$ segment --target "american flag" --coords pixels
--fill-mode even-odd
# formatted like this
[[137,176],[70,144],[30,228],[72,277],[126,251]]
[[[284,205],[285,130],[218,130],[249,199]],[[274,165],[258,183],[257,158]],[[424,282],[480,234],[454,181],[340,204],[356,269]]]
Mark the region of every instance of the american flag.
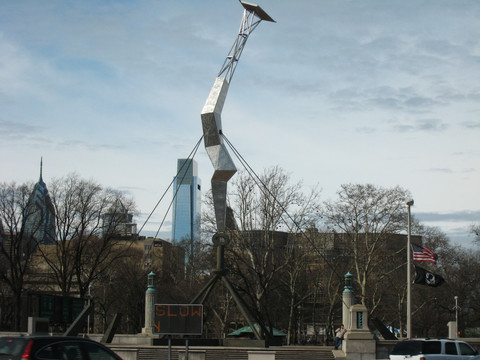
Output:
[[432,251],[419,245],[415,244],[411,244],[412,249],[413,253],[413,260],[416,261],[421,261],[434,263],[436,264],[438,256]]

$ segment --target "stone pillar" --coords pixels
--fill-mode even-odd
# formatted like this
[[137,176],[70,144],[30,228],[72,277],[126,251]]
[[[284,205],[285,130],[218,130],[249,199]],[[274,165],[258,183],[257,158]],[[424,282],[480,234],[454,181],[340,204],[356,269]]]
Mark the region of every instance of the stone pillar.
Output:
[[49,332],[49,319],[47,318],[33,317],[28,317],[28,335],[48,334]]
[[451,321],[447,323],[448,329],[448,335],[450,339],[455,339],[458,337],[457,330],[457,325],[456,321]]
[[345,335],[345,336],[342,348],[345,353],[346,360],[376,360],[376,342],[373,335],[368,328],[368,313],[367,308],[363,305],[357,304],[350,307],[350,328]]
[[342,322],[344,325],[345,329],[349,330],[351,326],[351,321],[350,308],[353,304],[354,297],[352,281],[353,277],[351,273],[347,272],[344,277],[345,283],[342,299],[343,299],[342,318]]
[[150,272],[147,277],[148,281],[148,286],[146,291],[145,304],[145,326],[142,330],[142,334],[153,335],[154,318],[155,304],[157,300],[157,291],[155,285],[155,274],[152,272]]

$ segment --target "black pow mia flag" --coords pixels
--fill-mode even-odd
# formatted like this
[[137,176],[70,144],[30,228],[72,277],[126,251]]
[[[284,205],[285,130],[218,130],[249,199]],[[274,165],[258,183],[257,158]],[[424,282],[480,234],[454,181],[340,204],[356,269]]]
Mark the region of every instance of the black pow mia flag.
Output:
[[440,275],[436,274],[435,274],[415,265],[415,267],[416,275],[414,280],[414,284],[418,284],[436,287],[444,283],[446,281]]

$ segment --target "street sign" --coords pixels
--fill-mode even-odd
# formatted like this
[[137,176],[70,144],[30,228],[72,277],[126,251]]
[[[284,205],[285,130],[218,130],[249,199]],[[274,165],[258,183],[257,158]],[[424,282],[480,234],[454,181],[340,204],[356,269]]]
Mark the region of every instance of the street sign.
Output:
[[167,335],[201,335],[203,327],[203,304],[155,304],[154,328],[154,332]]

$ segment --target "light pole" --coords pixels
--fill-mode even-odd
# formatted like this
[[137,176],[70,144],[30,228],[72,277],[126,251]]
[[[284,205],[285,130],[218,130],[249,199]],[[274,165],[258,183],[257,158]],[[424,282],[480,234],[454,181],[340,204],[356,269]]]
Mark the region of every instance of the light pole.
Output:
[[408,219],[407,217],[408,222],[407,245],[407,338],[411,338],[411,258],[410,254],[411,240],[411,207],[414,203],[413,199],[407,202],[408,212]]
[[459,311],[458,302],[458,296],[454,296],[455,304],[455,310],[456,326],[456,336],[458,336],[458,331],[459,327],[458,322],[458,309]]
[[[88,286],[88,306],[90,306],[91,302],[91,289],[92,285],[90,283]],[[87,320],[87,337],[90,333],[90,315],[88,315]]]

